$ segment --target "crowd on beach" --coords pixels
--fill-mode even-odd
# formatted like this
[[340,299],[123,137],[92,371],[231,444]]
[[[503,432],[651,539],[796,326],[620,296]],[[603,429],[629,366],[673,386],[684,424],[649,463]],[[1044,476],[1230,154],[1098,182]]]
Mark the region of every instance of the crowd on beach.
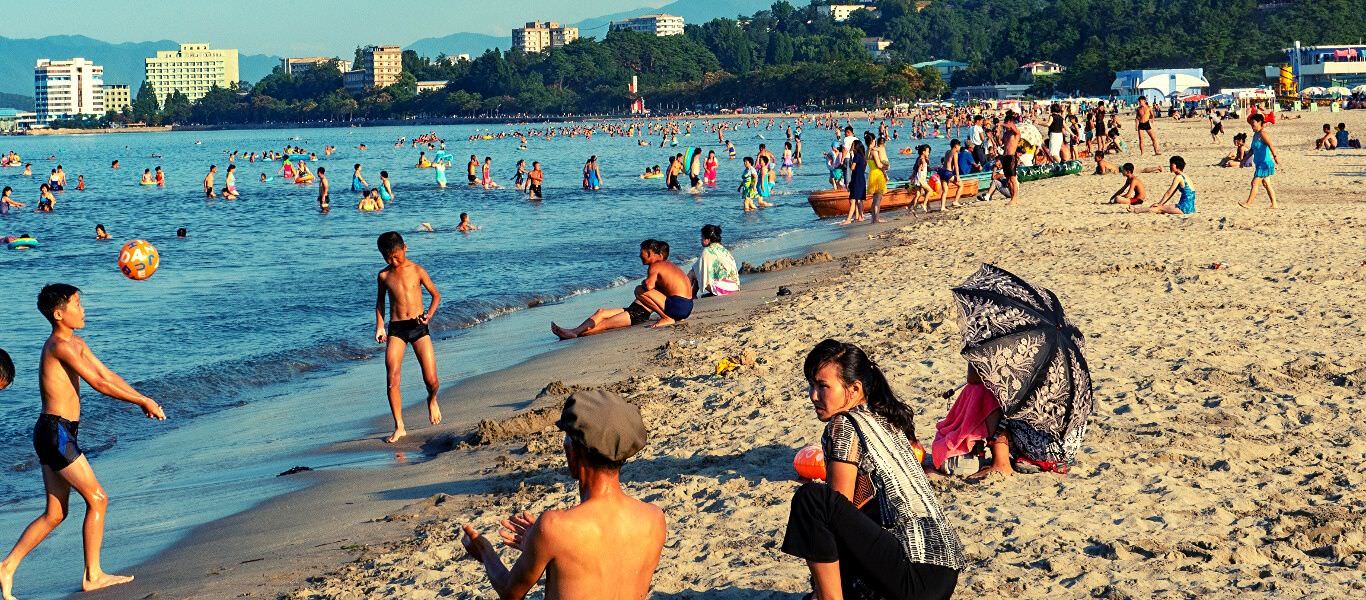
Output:
[[[911,407],[896,396],[875,360],[854,344],[827,339],[812,347],[803,366],[814,415],[825,427],[821,445],[828,472],[823,482],[805,482],[792,497],[782,551],[807,562],[815,597],[949,598],[965,565],[962,544],[936,498],[929,478],[964,474],[979,480],[1022,472],[1067,472],[1070,455],[1058,460],[1055,441],[1014,435],[982,374],[968,364],[956,401],[938,424],[927,449],[914,429]],[[966,107],[931,107],[908,114],[869,114],[869,130],[858,136],[851,120],[826,115],[705,122],[702,133],[714,135],[730,161],[738,157],[730,136],[740,129],[786,132],[781,157],[761,143],[753,156],[744,156],[738,188],[746,212],[770,206],[773,187],[803,165],[802,128],[833,134],[824,161],[830,187],[847,193],[851,204],[844,224],[882,221],[881,200],[898,186],[913,195],[907,212],[928,211],[932,195],[946,211],[962,201],[965,176],[989,174],[990,187],[976,198],[988,202],[997,194],[1020,203],[1020,167],[1094,159],[1096,176],[1122,175],[1124,182],[1108,201],[1134,212],[1194,214],[1196,193],[1183,156],[1169,156],[1165,170],[1173,179],[1154,203],[1132,162],[1116,167],[1108,157],[1129,152],[1117,106],[1047,103],[993,115]],[[521,552],[513,566],[504,565],[488,535],[465,525],[464,549],[483,564],[500,597],[523,598],[547,571],[547,595],[646,597],[669,528],[662,511],[622,490],[619,470],[646,442],[649,435],[637,409],[615,393],[596,390],[575,393],[566,401],[556,426],[565,433],[564,451],[569,474],[578,484],[582,503],[569,509],[510,516],[499,533],[502,543]],[[73,488],[87,502],[84,589],[96,589],[132,580],[103,572],[98,559],[108,498],[78,446],[79,379],[109,397],[135,404],[149,419],[165,420],[163,409],[102,364],[77,333],[85,326],[81,290],[66,284],[51,284],[39,292],[38,309],[52,327],[38,369],[43,408],[33,435],[49,500],[46,510],[26,528],[0,567],[0,587],[10,600],[17,566],[67,515],[67,500]],[[689,319],[699,303],[740,292],[740,272],[718,224],[700,225],[697,262],[687,271],[672,261],[669,242],[646,238],[638,248],[645,275],[625,308],[600,308],[572,329],[551,322],[551,333],[564,341],[652,322],[650,328],[665,328]],[[429,326],[443,298],[426,269],[410,258],[402,234],[389,230],[375,242],[386,266],[377,274],[374,339],[386,347],[386,390],[395,428],[385,441],[395,444],[406,435],[400,386],[403,360],[411,346],[425,382],[430,424],[440,424],[439,378]],[[203,197],[233,200],[241,196],[236,173],[239,162],[280,162],[273,177],[317,188],[318,210],[331,211],[331,184],[317,154],[291,145],[280,150],[227,152],[223,186],[218,187],[218,166],[211,164],[202,180]],[[471,141],[517,140],[519,145],[598,135],[672,147],[693,134],[694,121],[658,120],[519,129],[471,137]],[[1252,109],[1245,117],[1250,132],[1234,135],[1234,150],[1217,166],[1254,168],[1246,208],[1252,205],[1260,187],[1277,208],[1273,178],[1279,160],[1265,114]],[[663,180],[665,190],[694,193],[718,186],[718,152],[692,146],[669,156],[666,168],[648,167],[640,178]],[[350,187],[360,212],[379,212],[397,200],[387,169],[371,184],[360,161],[353,163]],[[424,148],[414,167],[433,170],[435,186],[447,187],[446,170],[455,160],[434,132],[396,141],[395,147]],[[952,137],[945,155],[935,161],[928,145],[918,145],[902,182],[887,143],[904,136],[912,139]],[[1141,98],[1133,112],[1138,154],[1160,155],[1157,109]],[[517,161],[510,188],[532,200],[543,200],[545,175],[539,161]],[[493,157],[471,154],[466,164],[468,187],[499,190]],[[60,164],[39,187],[38,211],[52,211],[69,182]],[[1361,147],[1341,123],[1314,142],[1322,150]],[[592,193],[608,185],[595,154],[584,161],[582,188]],[[1210,112],[1212,143],[1220,143],[1224,122],[1239,114]],[[10,357],[0,349],[0,390],[17,376]],[[161,166],[142,171],[142,185],[166,186]],[[24,207],[5,186],[0,213]],[[32,177],[31,165],[11,151],[3,157]],[[478,230],[464,212],[456,231]],[[1026,129],[1040,127],[1047,133],[1028,140]],[[85,177],[78,174],[75,190],[85,190]],[[871,200],[871,217],[863,215],[864,200]]]

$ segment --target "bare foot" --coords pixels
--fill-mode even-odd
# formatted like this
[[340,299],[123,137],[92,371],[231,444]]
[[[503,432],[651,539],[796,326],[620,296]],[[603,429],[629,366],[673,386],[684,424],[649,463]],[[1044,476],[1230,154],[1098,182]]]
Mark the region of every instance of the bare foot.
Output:
[[5,600],[16,600],[12,593],[13,587],[13,579],[14,573],[17,568],[17,564],[12,566],[0,562],[0,596]]
[[389,444],[394,444],[402,438],[406,436],[406,429],[402,427],[398,427],[393,434],[385,439],[385,442]]
[[1279,207],[1277,203],[1273,202],[1270,206],[1269,208],[1275,210],[1273,209],[1278,209]]
[[1238,206],[1243,209],[1247,209],[1250,208],[1250,203],[1239,203]]
[[430,422],[433,425],[439,425],[442,421],[442,414],[439,405],[435,399],[430,400],[428,405]]
[[134,580],[134,576],[126,576],[103,573],[93,578],[85,578],[82,582],[82,587],[83,591],[88,592],[113,586],[128,583]]
[[677,323],[674,319],[667,317],[661,317],[656,323],[650,326],[651,329],[658,329],[671,326]]
[[852,223],[852,220],[850,219],[846,219],[839,224],[842,225],[848,225]]
[[983,482],[989,479],[995,474],[1001,477],[1006,477],[1014,475],[1014,471],[1012,467],[1008,466],[1001,466],[993,465],[982,469],[965,479],[971,482]]
[[554,334],[562,340],[575,339],[576,335],[552,322],[551,329]]

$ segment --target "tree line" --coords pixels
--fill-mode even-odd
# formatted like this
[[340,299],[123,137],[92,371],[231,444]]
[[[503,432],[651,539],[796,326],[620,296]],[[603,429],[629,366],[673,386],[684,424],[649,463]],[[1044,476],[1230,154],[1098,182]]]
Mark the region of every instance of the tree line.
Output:
[[[611,31],[601,40],[587,38],[538,54],[493,49],[470,61],[402,53],[403,74],[395,84],[354,94],[345,90],[336,62],[293,76],[279,68],[258,82],[233,89],[215,89],[194,104],[175,91],[161,107],[145,81],[131,108],[111,119],[152,123],[228,124],[456,116],[610,114],[623,112],[633,99],[627,86],[634,75],[648,106],[716,108],[750,106],[828,108],[941,98],[954,85],[1020,82],[1023,63],[1046,59],[1068,67],[1061,76],[1037,82],[1030,92],[1042,96],[1077,93],[1107,96],[1115,71],[1135,68],[1202,67],[1215,87],[1263,84],[1262,66],[1284,61],[1280,49],[1297,39],[1307,44],[1351,43],[1366,30],[1366,1],[1326,0],[1269,3],[1250,0],[885,0],[839,24],[818,11],[819,0],[801,8],[783,0],[749,17],[688,25],[684,35],[659,37],[628,31]],[[946,82],[934,68],[914,68],[913,63],[946,58],[969,64]],[[865,46],[865,37],[890,40],[885,56],[874,56]],[[445,88],[418,94],[417,81],[447,81]]]

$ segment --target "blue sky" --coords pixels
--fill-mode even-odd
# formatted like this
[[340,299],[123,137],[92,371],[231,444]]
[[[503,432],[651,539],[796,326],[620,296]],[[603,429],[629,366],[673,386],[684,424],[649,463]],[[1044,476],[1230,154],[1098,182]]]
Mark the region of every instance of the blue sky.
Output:
[[524,1],[476,0],[325,0],[321,1],[279,0],[66,0],[57,4],[49,0],[2,0],[5,18],[0,20],[0,37],[31,38],[62,34],[77,34],[111,42],[121,42],[169,39],[184,42],[207,42],[217,47],[236,48],[245,53],[288,55],[349,55],[357,45],[387,43],[406,45],[418,39],[468,31],[502,36],[523,22],[536,19],[569,22],[637,8],[662,6],[666,0],[536,0]]

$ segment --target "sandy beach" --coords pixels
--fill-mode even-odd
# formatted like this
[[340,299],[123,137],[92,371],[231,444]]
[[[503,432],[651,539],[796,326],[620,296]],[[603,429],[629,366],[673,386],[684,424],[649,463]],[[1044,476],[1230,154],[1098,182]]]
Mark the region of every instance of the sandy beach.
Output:
[[[800,362],[813,345],[828,336],[859,344],[882,366],[901,398],[915,408],[917,432],[926,445],[950,405],[940,394],[962,382],[965,368],[950,290],[986,261],[1054,291],[1086,338],[1096,404],[1083,450],[1069,475],[1019,475],[971,485],[956,477],[935,482],[939,499],[965,545],[969,563],[959,581],[958,598],[1229,598],[1243,595],[1342,599],[1366,595],[1366,441],[1359,417],[1366,403],[1366,151],[1315,152],[1311,145],[1322,122],[1343,122],[1359,137],[1366,132],[1366,111],[1287,118],[1270,129],[1282,161],[1275,178],[1282,209],[1240,209],[1252,170],[1214,168],[1245,124],[1230,120],[1223,142],[1212,144],[1204,120],[1157,123],[1164,156],[1121,154],[1115,162],[1164,167],[1170,154],[1184,155],[1198,198],[1194,216],[1132,215],[1104,202],[1121,183],[1121,176],[1073,176],[1023,184],[1021,203],[980,202],[930,218],[901,217],[888,225],[855,227],[848,237],[820,248],[836,258],[748,279],[740,296],[700,303],[697,318],[664,332],[636,330],[581,340],[511,369],[475,378],[442,394],[449,424],[417,430],[397,448],[402,466],[306,473],[317,485],[200,529],[165,554],[135,569],[136,583],[87,598],[494,598],[478,563],[464,559],[457,532],[465,521],[490,534],[513,512],[565,507],[577,499],[552,422],[557,404],[575,387],[610,387],[641,406],[651,441],[621,472],[629,492],[664,509],[670,528],[653,598],[798,598],[810,590],[805,565],[778,550],[796,482],[790,459],[799,447],[818,442],[822,426],[810,408]],[[1142,174],[1152,198],[1167,190],[1171,174]],[[718,377],[715,364],[723,358],[743,359],[741,369]],[[376,437],[337,450],[384,450]],[[909,160],[894,156],[893,170],[908,171]],[[418,407],[407,419],[420,424],[426,411]]]

